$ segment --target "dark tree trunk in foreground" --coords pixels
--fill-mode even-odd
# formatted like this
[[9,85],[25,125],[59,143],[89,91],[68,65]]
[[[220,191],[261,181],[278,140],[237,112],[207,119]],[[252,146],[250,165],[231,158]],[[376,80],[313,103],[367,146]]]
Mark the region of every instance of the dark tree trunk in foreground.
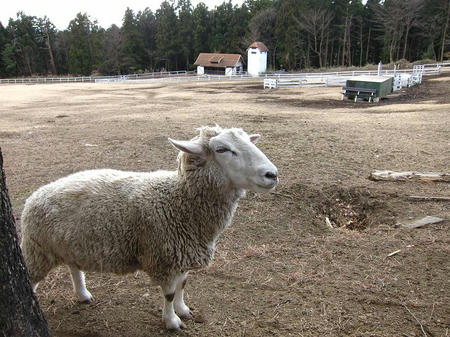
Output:
[[32,290],[29,280],[28,272],[19,246],[11,205],[6,186],[5,175],[3,169],[3,158],[0,148],[0,336],[15,337],[15,336],[32,337],[40,337],[49,336],[46,320],[41,310],[37,299]]

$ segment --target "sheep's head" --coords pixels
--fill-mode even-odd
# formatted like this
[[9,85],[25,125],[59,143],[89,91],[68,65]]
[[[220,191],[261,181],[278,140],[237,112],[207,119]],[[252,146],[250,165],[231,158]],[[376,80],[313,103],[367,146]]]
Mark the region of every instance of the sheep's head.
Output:
[[278,184],[278,176],[277,169],[270,161],[261,150],[257,148],[255,144],[259,140],[259,135],[249,135],[241,129],[223,129],[218,126],[214,127],[204,127],[200,128],[200,135],[189,141],[180,141],[169,139],[172,145],[181,151],[179,158],[180,164],[184,170],[192,170],[207,165],[210,160],[219,167],[223,174],[234,188],[239,189],[251,190],[257,192],[266,192],[272,190]]

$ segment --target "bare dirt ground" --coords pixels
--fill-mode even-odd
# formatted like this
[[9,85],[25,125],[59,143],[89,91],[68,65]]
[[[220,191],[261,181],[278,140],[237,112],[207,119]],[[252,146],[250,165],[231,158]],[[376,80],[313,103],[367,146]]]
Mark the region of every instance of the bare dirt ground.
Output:
[[[0,143],[4,156],[9,189],[18,223],[25,199],[39,186],[76,171],[97,168],[136,170],[176,169],[176,153],[166,138],[188,139],[194,136],[196,127],[216,123],[225,127],[236,126],[262,135],[259,146],[279,168],[281,183],[276,192],[266,195],[249,194],[241,202],[232,226],[221,238],[214,263],[208,269],[191,273],[187,287],[187,304],[193,308],[196,320],[187,322],[187,329],[177,333],[164,331],[161,319],[162,296],[143,272],[123,276],[95,273],[87,274],[87,283],[96,301],[90,305],[78,304],[73,297],[68,272],[64,267],[54,270],[39,287],[38,296],[53,335],[59,337],[174,336],[448,336],[450,327],[450,248],[449,220],[412,231],[395,225],[428,215],[450,219],[449,202],[422,202],[410,200],[409,195],[449,196],[449,183],[375,182],[366,179],[373,169],[449,172],[450,164],[450,77],[449,73],[429,79],[420,86],[408,89],[377,104],[340,100],[340,88],[302,88],[263,90],[261,83],[224,83],[82,84],[19,86],[0,86]],[[331,230],[324,221],[327,215],[335,228]]]

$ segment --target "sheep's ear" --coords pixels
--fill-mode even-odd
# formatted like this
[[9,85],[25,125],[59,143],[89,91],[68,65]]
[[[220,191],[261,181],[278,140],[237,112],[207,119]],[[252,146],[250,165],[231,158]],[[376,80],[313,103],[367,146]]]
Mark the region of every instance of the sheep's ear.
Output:
[[200,155],[204,155],[205,153],[204,149],[203,149],[202,145],[189,141],[182,141],[174,140],[170,138],[168,138],[169,142],[176,148],[181,151],[192,154]]
[[260,137],[260,135],[258,134],[253,134],[248,137],[250,137],[250,141],[255,144],[257,143]]

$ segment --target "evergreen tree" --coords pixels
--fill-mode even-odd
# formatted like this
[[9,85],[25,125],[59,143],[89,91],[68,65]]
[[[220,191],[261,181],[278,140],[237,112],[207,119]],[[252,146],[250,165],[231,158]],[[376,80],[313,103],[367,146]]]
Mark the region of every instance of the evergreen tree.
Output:
[[104,54],[103,56],[104,29],[99,27],[96,23],[90,20],[89,16],[85,12],[84,14],[78,13],[75,19],[70,22],[67,35],[68,51],[68,58],[69,72],[74,75],[90,75],[94,70],[98,70],[103,62]]
[[42,51],[43,53],[43,58],[46,58],[48,61],[46,65],[49,70],[50,70],[52,74],[56,75],[57,73],[56,64],[54,54],[54,44],[56,32],[56,29],[52,22],[46,17],[42,18],[38,18],[38,41],[42,41],[45,46]]
[[130,8],[127,8],[123,19],[121,31],[121,73],[132,73],[145,68],[143,61],[145,52],[144,49],[144,43],[142,33],[139,29],[138,25],[138,21],[133,12]]
[[308,67],[309,63],[305,51],[307,49],[302,38],[302,34],[295,20],[306,7],[305,2],[300,0],[286,0],[277,5],[277,15],[275,33],[277,41],[277,58],[278,66],[283,69],[292,70],[304,67]]
[[161,3],[160,7],[156,12],[157,29],[156,42],[158,57],[157,67],[161,69],[170,70],[174,70],[178,69],[179,53],[178,38],[178,19],[174,7],[167,0]]
[[107,29],[105,33],[104,48],[104,54],[105,56],[104,61],[100,68],[101,74],[112,75],[116,75],[121,74],[121,56],[120,52],[121,48],[121,34],[120,29],[117,25],[113,25]]
[[55,46],[54,50],[55,62],[58,74],[69,74],[69,68],[68,47],[67,36],[69,35],[68,31],[58,31],[55,35],[55,41],[54,46]]
[[84,14],[78,13],[75,19],[74,19],[69,23],[68,36],[68,54],[69,72],[74,75],[90,75],[92,71],[92,67],[93,63],[91,55],[91,45],[89,39],[92,23],[86,13]]
[[232,22],[233,18],[233,6],[231,0],[227,1],[229,2],[224,2],[220,5],[215,8],[212,12],[212,18],[213,24],[210,41],[210,49],[215,52],[230,52],[233,48],[232,42],[233,34],[233,28],[230,23]]
[[18,68],[17,61],[16,48],[15,48],[13,43],[6,43],[4,47],[3,48],[1,56],[3,65],[4,67],[3,71],[6,76],[17,76],[18,74]]
[[197,57],[199,53],[204,52],[210,52],[210,45],[209,41],[211,34],[212,29],[211,24],[211,17],[210,13],[204,3],[200,2],[195,8],[193,12],[193,54]]
[[192,5],[190,0],[178,0],[178,17],[179,21],[178,38],[178,44],[182,54],[182,59],[184,60],[184,64],[181,61],[180,65],[184,65],[185,69],[189,69],[193,61],[193,38],[192,34],[194,26],[193,17],[193,10]]
[[45,48],[43,42],[44,41],[38,41],[39,32],[38,31],[38,21],[36,17],[32,16],[27,16],[22,12],[18,12],[16,20],[10,19],[6,30],[7,30],[10,41],[6,51],[3,55],[8,72],[12,74],[13,69],[15,68],[15,75],[24,76],[31,76],[37,73],[43,74],[47,73],[46,64],[46,58],[41,58],[41,48]]
[[229,47],[229,52],[233,53],[246,54],[246,50],[248,45],[244,37],[248,34],[248,26],[250,19],[250,13],[248,8],[244,3],[241,7],[235,6],[233,9],[231,21],[231,33]]
[[2,77],[7,76],[7,72],[6,70],[5,63],[2,56],[6,46],[8,42],[7,36],[7,32],[6,30],[0,22],[0,77]]
[[148,7],[143,11],[138,13],[137,17],[138,23],[138,28],[141,33],[143,41],[143,64],[145,65],[145,69],[153,71],[155,67],[156,52],[157,52],[156,44],[157,24],[155,16],[152,11]]

